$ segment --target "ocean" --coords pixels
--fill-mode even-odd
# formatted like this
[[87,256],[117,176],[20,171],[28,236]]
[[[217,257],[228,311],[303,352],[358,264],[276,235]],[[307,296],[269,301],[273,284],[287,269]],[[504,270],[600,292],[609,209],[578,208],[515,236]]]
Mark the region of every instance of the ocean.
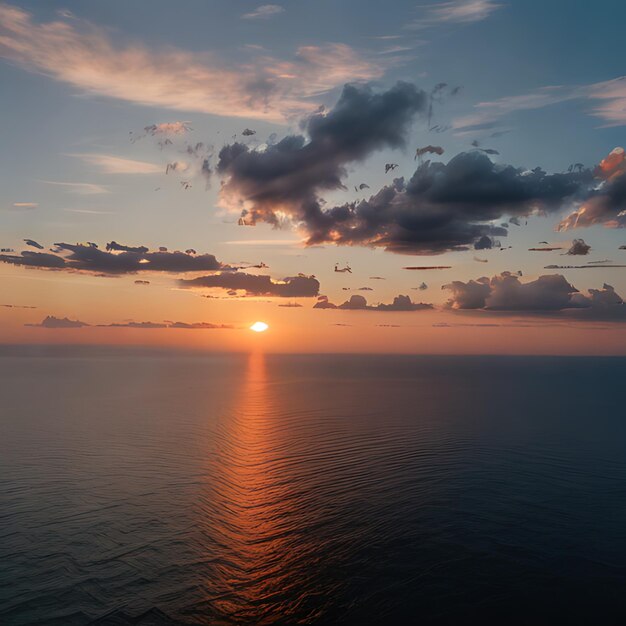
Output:
[[0,357],[0,625],[165,624],[551,624],[623,624],[626,613],[626,363],[625,358],[334,356],[119,354],[36,355]]

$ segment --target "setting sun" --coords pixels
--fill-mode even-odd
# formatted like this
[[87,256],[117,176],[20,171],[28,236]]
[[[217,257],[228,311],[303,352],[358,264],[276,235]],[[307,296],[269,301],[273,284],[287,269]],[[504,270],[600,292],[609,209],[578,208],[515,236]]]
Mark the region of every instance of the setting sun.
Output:
[[258,333],[266,331],[269,327],[267,323],[260,321],[256,322],[250,326],[250,330],[251,330]]

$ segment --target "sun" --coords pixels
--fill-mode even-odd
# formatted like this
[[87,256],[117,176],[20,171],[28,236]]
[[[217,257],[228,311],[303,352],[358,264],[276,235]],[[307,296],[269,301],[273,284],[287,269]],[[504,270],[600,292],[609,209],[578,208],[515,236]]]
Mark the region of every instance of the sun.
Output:
[[250,326],[250,330],[259,333],[266,331],[269,327],[267,323],[260,321],[256,322]]

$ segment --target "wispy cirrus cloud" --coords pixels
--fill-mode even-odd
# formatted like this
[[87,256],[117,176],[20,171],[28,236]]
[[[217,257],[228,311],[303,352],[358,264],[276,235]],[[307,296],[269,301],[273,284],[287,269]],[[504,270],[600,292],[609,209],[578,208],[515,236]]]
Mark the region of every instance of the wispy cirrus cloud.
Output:
[[612,80],[585,85],[571,86],[565,85],[547,86],[525,93],[477,103],[471,113],[453,120],[452,126],[457,135],[471,134],[493,128],[509,116],[518,112],[536,110],[569,101],[579,100],[592,105],[585,110],[590,115],[596,117],[603,121],[605,127],[626,125],[626,75]]
[[368,80],[381,77],[386,64],[368,58],[345,44],[331,43],[320,46],[306,46],[299,48],[291,59],[279,59],[269,56],[257,56],[253,61],[236,65],[219,58],[210,52],[198,53],[177,49],[150,49],[140,43],[126,44],[113,41],[104,29],[80,20],[37,23],[29,12],[4,3],[0,8],[0,56],[25,69],[71,85],[85,93],[109,97],[141,105],[162,107],[182,111],[192,111],[231,117],[242,117],[282,122],[317,108],[317,103],[309,100],[346,82]]
[[68,192],[83,195],[96,195],[110,193],[109,189],[102,185],[91,183],[61,182],[59,181],[41,180],[40,182],[50,185],[62,187]]
[[242,15],[242,19],[255,20],[264,19],[268,19],[285,11],[284,7],[274,4],[266,4],[258,7],[254,10],[250,12],[246,13]]
[[14,202],[11,207],[11,210],[29,210],[38,208],[39,203],[35,202]]
[[449,0],[451,1],[441,2],[421,6],[425,11],[422,16],[408,25],[407,28],[414,29],[426,28],[439,24],[465,24],[478,22],[487,18],[502,5],[491,0]]
[[596,104],[591,111],[593,115],[600,118],[605,121],[605,126],[620,126],[626,124],[626,76],[624,76],[608,81],[600,82],[590,86],[588,98]]
[[84,153],[76,154],[66,154],[96,167],[101,172],[107,174],[154,174],[163,172],[163,166],[158,164],[138,160],[128,159],[106,154]]

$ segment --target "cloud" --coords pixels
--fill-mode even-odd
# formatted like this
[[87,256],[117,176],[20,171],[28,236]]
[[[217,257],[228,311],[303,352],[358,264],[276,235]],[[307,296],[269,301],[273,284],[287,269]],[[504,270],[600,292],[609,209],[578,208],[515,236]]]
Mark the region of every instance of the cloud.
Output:
[[558,226],[558,231],[565,231],[600,224],[610,228],[626,228],[626,153],[623,148],[617,147],[604,159],[594,171],[595,177],[601,181],[597,187],[592,189],[581,206],[562,220]]
[[[275,225],[286,219],[296,223],[304,222],[310,230],[324,230],[329,217],[322,211],[318,194],[322,191],[344,189],[343,179],[347,176],[346,165],[363,161],[372,153],[383,148],[404,148],[407,130],[418,113],[426,113],[427,94],[408,83],[398,82],[395,86],[382,93],[376,93],[367,86],[346,85],[337,103],[330,112],[311,115],[303,125],[309,140],[303,135],[290,135],[261,152],[239,143],[225,146],[220,152],[217,171],[224,179],[220,196],[221,205],[232,210],[241,210],[248,223],[264,221]],[[315,243],[313,234],[309,243]]]
[[581,293],[560,274],[543,275],[532,281],[522,283],[519,277],[508,272],[504,272],[491,278],[484,277],[466,282],[454,281],[441,288],[452,292],[446,307],[457,310],[482,310],[496,312],[522,313],[530,314],[561,313],[574,319],[626,321],[626,306],[612,286],[605,284],[602,289],[590,289],[587,296]]
[[285,10],[282,6],[273,4],[268,4],[257,7],[254,11],[241,15],[242,19],[268,19],[271,17],[284,12]]
[[350,299],[339,305],[335,305],[326,299],[318,301],[313,308],[322,309],[362,310],[373,311],[394,311],[401,312],[425,310],[434,308],[431,304],[412,302],[409,296],[403,295],[399,295],[394,298],[392,303],[388,304],[383,303],[373,306],[368,305],[366,298],[361,295],[352,295]]
[[588,90],[588,98],[595,102],[600,101],[592,108],[592,114],[605,121],[605,126],[620,126],[626,124],[626,75],[615,79],[591,85]]
[[299,297],[316,297],[319,293],[320,282],[314,277],[302,275],[285,278],[281,281],[275,281],[271,277],[263,275],[255,275],[238,272],[221,273],[190,279],[179,280],[179,285],[184,288],[218,288],[236,292],[244,291],[247,296],[269,296],[294,298]]
[[427,13],[421,22],[426,24],[441,23],[472,23],[484,20],[501,6],[491,0],[453,0],[446,2],[439,2],[429,7]]
[[503,97],[496,100],[476,103],[474,112],[470,114],[453,120],[452,127],[459,134],[481,132],[492,128],[503,118],[520,111],[535,110],[570,100],[580,98],[583,94],[579,88],[572,88],[561,86],[551,86],[541,88],[529,93]]
[[24,239],[23,241],[29,246],[39,249],[44,249],[42,245],[36,241],[31,239]]
[[34,202],[16,202],[12,204],[12,208],[19,210],[25,210],[38,208],[39,204],[40,203]]
[[111,242],[107,246],[107,251],[100,250],[96,245],[80,244],[56,243],[56,250],[66,255],[25,251],[18,254],[0,254],[0,262],[43,269],[52,269],[110,274],[130,274],[149,271],[176,273],[225,270],[230,268],[220,263],[213,254],[190,254],[178,251],[166,251],[150,252],[146,246],[133,247]]
[[23,68],[71,85],[84,93],[109,97],[141,105],[184,111],[192,111],[231,117],[242,117],[283,122],[303,113],[314,111],[318,105],[310,99],[349,81],[369,80],[380,77],[385,69],[381,62],[367,59],[345,44],[330,43],[322,46],[307,46],[299,48],[291,59],[287,60],[258,55],[253,60],[239,64],[221,59],[209,52],[186,51],[174,48],[152,50],[138,43],[127,44],[112,40],[106,29],[78,20],[60,20],[37,24],[28,12],[12,5],[0,5],[0,56]]
[[490,237],[486,235],[482,235],[474,244],[474,249],[479,250],[492,249],[494,246],[494,240]]
[[509,215],[526,216],[542,212],[558,211],[562,205],[580,195],[586,184],[591,184],[593,175],[588,171],[549,175],[539,168],[530,171],[508,165],[495,164],[484,154],[474,151],[456,155],[447,164],[428,162],[420,165],[409,180],[396,179],[368,199],[333,207],[316,214],[303,216],[309,243],[331,242],[340,245],[359,245],[381,247],[396,253],[429,255],[468,249],[476,244],[480,247],[496,237],[507,237],[508,229],[493,222]]
[[147,174],[162,173],[163,167],[160,165],[148,162],[122,158],[110,155],[89,153],[81,154],[68,154],[67,156],[78,158],[85,162],[95,166],[104,174]]
[[51,185],[63,187],[69,192],[81,195],[96,195],[110,193],[108,189],[103,185],[88,183],[62,182],[43,180],[39,182]]
[[584,239],[574,239],[571,246],[568,250],[566,254],[571,255],[587,255],[592,247],[585,243]]
[[604,127],[620,126],[626,124],[626,75],[611,80],[579,86],[560,85],[543,87],[527,93],[504,97],[493,101],[480,102],[475,105],[473,113],[453,120],[452,127],[460,135],[484,131],[493,128],[504,118],[521,111],[535,110],[574,100],[591,102],[592,106],[587,109],[588,113],[604,121]]
[[82,328],[81,327],[90,326],[90,325],[79,320],[72,320],[66,317],[64,318],[58,318],[54,316],[48,316],[43,319],[41,323],[37,324],[25,324],[25,326],[38,327],[53,329]]
[[560,265],[554,264],[545,266],[544,269],[591,269],[620,268],[626,268],[626,265],[614,264],[608,264],[604,262],[600,265],[593,264],[583,265]]
[[421,5],[425,12],[417,19],[407,24],[405,28],[412,30],[417,30],[435,27],[439,25],[454,24],[469,24],[479,22],[487,18],[502,5],[489,0],[451,0],[445,1],[434,2],[428,5]]
[[68,318],[58,318],[54,316],[47,316],[41,323],[35,324],[24,324],[28,327],[38,327],[50,329],[62,329],[88,327],[121,328],[148,329],[189,329],[196,330],[219,329],[230,329],[235,328],[231,325],[221,324],[215,324],[207,322],[198,322],[190,323],[177,321],[175,322],[164,322],[160,323],[148,321],[143,321],[139,322],[131,321],[119,323],[115,323],[93,325],[77,320],[72,320]]
[[25,250],[18,255],[10,254],[4,254],[0,255],[0,262],[28,267],[32,267],[44,269],[60,269],[64,268],[66,264],[64,259],[54,254],[29,251]]
[[102,324],[98,327],[113,328],[153,329],[177,329],[200,330],[227,329],[231,329],[235,326],[223,324],[216,324],[205,322],[195,322],[191,323],[176,321],[178,322],[162,322],[140,321],[142,322],[128,321],[130,322]]

